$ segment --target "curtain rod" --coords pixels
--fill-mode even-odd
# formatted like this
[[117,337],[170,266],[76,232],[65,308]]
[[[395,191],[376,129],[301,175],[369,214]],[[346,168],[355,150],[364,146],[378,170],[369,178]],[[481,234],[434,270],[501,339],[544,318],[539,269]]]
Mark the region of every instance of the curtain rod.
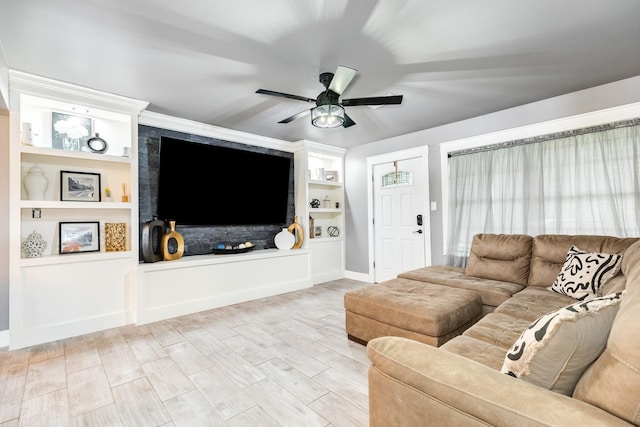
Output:
[[453,157],[494,150],[535,143],[539,143],[547,141],[592,133],[600,132],[615,129],[640,125],[640,118],[635,118],[626,120],[577,129],[559,132],[498,143],[477,147],[449,152],[447,157]]

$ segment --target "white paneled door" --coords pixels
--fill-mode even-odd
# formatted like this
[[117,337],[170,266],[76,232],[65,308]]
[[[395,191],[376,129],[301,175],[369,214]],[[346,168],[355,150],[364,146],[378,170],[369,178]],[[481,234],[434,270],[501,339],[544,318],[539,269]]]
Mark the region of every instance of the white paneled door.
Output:
[[408,158],[373,165],[373,222],[375,247],[374,252],[374,270],[375,282],[380,282],[394,278],[401,272],[426,266],[427,261],[425,252],[430,234],[426,209],[428,194],[428,174],[422,158]]

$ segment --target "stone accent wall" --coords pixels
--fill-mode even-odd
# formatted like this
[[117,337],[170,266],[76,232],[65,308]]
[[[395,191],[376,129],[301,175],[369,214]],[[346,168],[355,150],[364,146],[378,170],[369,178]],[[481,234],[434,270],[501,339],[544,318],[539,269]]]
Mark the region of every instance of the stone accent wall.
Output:
[[[160,136],[166,136],[200,143],[233,148],[236,147],[262,153],[276,153],[294,159],[292,153],[196,135],[147,126],[140,125],[138,129],[138,152],[139,174],[138,180],[139,196],[139,210],[140,234],[145,223],[152,220],[157,207],[159,150]],[[176,225],[176,230],[183,236],[185,244],[185,256],[211,253],[212,247],[218,243],[239,243],[247,241],[253,242],[257,248],[274,248],[274,236],[284,227],[292,223],[294,219],[295,210],[293,161],[292,160],[289,189],[289,204],[286,224],[261,225],[253,226],[212,226],[208,227]]]

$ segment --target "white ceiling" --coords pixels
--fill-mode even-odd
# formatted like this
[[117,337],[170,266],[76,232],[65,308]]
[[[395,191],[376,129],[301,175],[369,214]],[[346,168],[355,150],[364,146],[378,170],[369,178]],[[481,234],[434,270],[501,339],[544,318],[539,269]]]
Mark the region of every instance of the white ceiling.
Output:
[[[472,117],[630,77],[640,75],[640,0],[377,0],[55,0],[0,0],[0,41],[10,68],[150,102],[149,110],[255,134],[292,141],[307,139],[346,148]],[[404,95],[403,105],[379,107],[347,107],[347,112],[357,125],[349,128],[315,129],[307,116],[286,125],[277,122],[314,105],[304,102],[255,94],[261,88],[314,98],[324,89],[317,79],[320,72],[333,72],[339,64],[360,70],[343,95],[347,98],[400,94]]]

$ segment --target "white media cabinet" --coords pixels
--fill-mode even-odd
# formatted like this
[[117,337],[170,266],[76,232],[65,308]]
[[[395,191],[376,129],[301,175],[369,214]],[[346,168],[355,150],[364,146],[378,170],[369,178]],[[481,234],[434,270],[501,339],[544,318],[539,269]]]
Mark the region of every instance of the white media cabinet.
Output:
[[202,255],[185,257],[175,261],[141,264],[137,267],[136,324],[143,324],[205,310],[310,287],[312,283],[310,261],[310,251],[305,249],[288,250],[267,249],[238,254],[220,255]]

